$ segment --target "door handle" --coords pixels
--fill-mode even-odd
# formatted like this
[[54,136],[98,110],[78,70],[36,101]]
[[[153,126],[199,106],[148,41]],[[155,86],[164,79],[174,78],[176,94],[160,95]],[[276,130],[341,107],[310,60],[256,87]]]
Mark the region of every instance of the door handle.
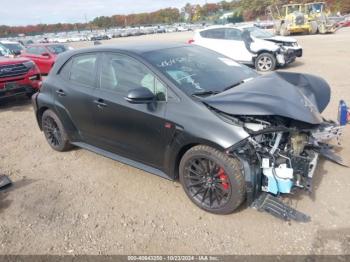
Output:
[[56,93],[59,94],[57,95],[61,97],[66,96],[65,92],[61,89],[57,90]]
[[107,107],[107,105],[104,101],[103,99],[96,99],[98,100],[94,100],[94,102],[97,106],[98,108],[102,108]]

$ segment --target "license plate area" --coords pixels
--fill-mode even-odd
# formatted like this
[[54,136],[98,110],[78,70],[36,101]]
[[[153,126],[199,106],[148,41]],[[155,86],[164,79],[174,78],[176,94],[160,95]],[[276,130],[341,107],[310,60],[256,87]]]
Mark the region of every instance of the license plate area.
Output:
[[5,83],[4,88],[5,91],[9,91],[15,89],[19,87],[18,83],[14,82],[9,82],[11,83]]

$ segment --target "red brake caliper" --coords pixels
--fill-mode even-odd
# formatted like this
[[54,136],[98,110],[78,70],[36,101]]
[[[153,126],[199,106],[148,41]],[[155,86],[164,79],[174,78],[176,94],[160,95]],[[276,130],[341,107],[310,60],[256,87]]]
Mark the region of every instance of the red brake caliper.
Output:
[[224,189],[227,190],[229,188],[228,177],[225,172],[223,168],[220,168],[218,174],[221,181],[221,183]]

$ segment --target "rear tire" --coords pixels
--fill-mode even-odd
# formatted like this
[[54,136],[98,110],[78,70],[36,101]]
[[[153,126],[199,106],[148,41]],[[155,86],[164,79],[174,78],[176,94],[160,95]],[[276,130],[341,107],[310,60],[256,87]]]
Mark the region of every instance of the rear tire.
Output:
[[69,141],[68,136],[64,128],[62,123],[58,117],[53,111],[48,109],[43,113],[42,118],[42,128],[45,135],[47,141],[52,148],[57,151],[62,152],[66,151],[72,148],[72,146]]
[[192,148],[185,153],[181,160],[179,168],[180,177],[180,181],[187,195],[195,205],[209,212],[217,214],[227,214],[231,213],[239,207],[245,199],[246,191],[245,181],[240,162],[238,159],[229,156],[215,149],[208,146],[200,145]]
[[255,66],[256,70],[263,72],[265,72],[274,71],[276,67],[277,63],[275,56],[269,53],[262,53],[256,58],[255,62]]
[[318,32],[321,34],[326,34],[327,32],[326,26],[322,23],[318,26]]

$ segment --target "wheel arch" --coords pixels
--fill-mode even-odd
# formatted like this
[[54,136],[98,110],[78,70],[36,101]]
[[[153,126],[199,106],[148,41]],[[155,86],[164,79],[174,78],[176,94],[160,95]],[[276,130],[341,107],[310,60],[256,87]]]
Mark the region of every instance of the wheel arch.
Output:
[[169,171],[174,180],[178,180],[179,178],[179,168],[180,162],[184,155],[192,148],[196,146],[202,145],[211,147],[216,149],[220,151],[226,150],[219,145],[210,141],[202,140],[194,141],[196,140],[189,142],[188,142],[181,145],[178,149],[172,158],[172,161],[169,163],[173,163],[172,166]]
[[256,58],[260,55],[264,53],[274,54],[274,51],[273,51],[266,49],[262,49],[258,51],[257,50],[257,54],[258,56]]
[[45,105],[44,105],[38,109],[36,113],[36,115],[39,127],[42,132],[42,117],[45,111],[50,110],[52,110],[57,116],[60,119],[63,126],[67,133],[69,139],[72,141],[76,140],[76,135],[74,135],[78,133],[78,131],[77,129],[71,120],[70,118],[66,118],[64,115],[62,120],[62,115],[61,115],[53,108],[49,106]]
[[45,111],[51,108],[48,108],[50,107],[45,106],[41,107],[41,108],[37,110],[36,115],[37,120],[40,130],[42,130],[42,117]]

